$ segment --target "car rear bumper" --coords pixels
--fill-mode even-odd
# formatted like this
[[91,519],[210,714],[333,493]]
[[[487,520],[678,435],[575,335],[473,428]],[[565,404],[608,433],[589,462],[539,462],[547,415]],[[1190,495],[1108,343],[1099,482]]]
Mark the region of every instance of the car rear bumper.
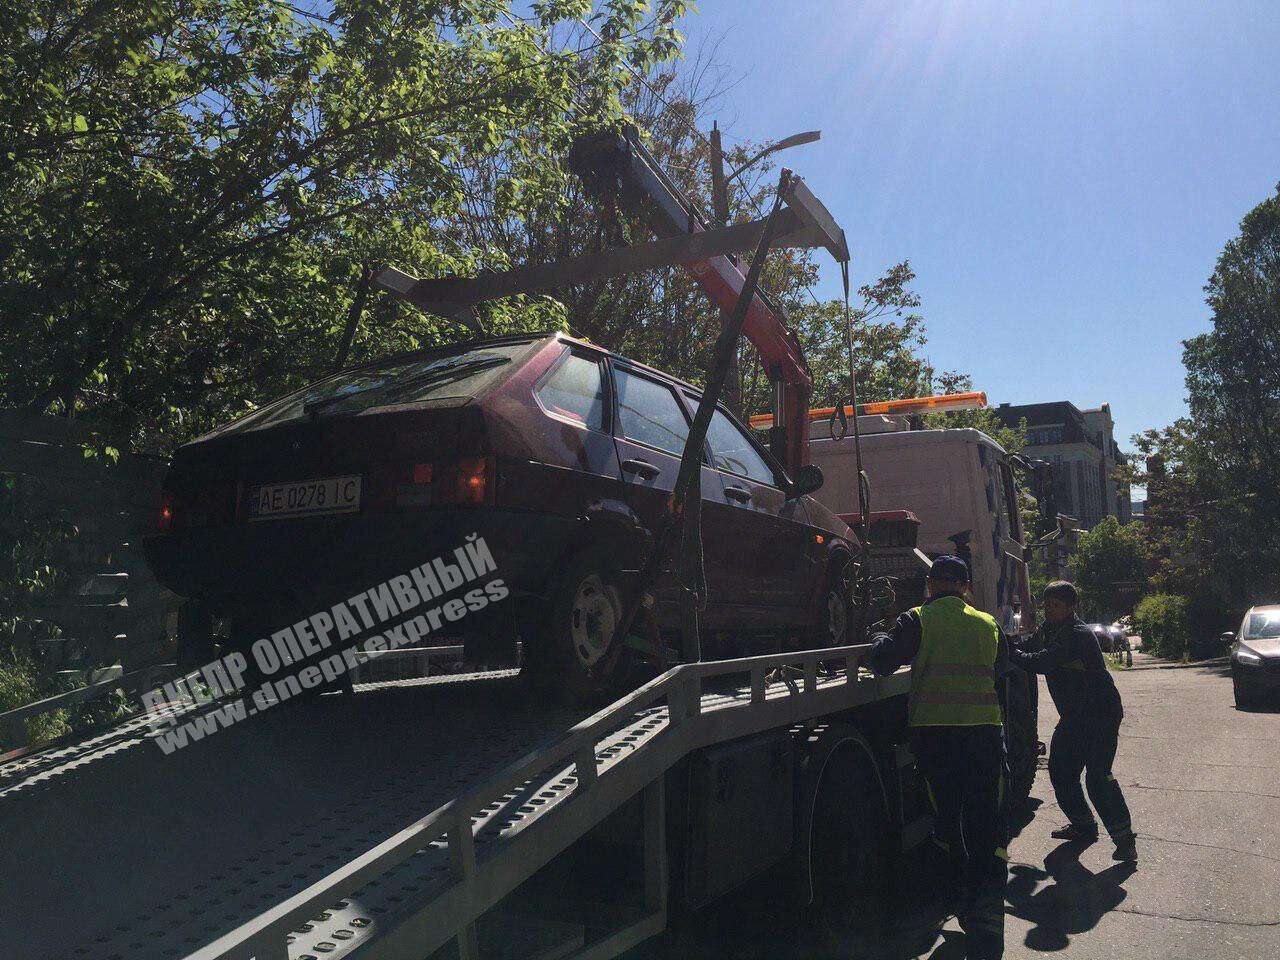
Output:
[[469,536],[482,536],[498,568],[490,576],[503,578],[514,592],[540,593],[573,534],[577,522],[566,516],[488,509],[435,510],[413,515],[403,513],[282,520],[183,530],[144,539],[145,554],[158,580],[177,594],[212,602],[251,603],[304,601],[333,602],[437,558],[452,564],[454,550],[464,546]]

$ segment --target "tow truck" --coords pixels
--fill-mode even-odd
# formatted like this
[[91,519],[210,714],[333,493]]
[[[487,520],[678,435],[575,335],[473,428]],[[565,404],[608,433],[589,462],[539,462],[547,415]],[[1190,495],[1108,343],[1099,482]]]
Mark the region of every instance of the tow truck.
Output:
[[[864,642],[711,661],[698,657],[695,603],[683,660],[589,716],[555,701],[531,698],[510,671],[356,685],[351,696],[322,697],[307,709],[278,709],[224,728],[217,721],[227,704],[171,702],[162,716],[140,716],[88,739],[11,759],[0,767],[0,813],[7,838],[0,910],[8,918],[5,953],[25,958],[187,958],[191,960],[317,960],[321,958],[526,957],[608,958],[619,955],[753,877],[773,872],[806,901],[833,878],[885,881],[897,854],[927,839],[931,826],[926,792],[904,743],[908,669],[879,679],[859,668]],[[790,470],[808,470],[809,374],[784,314],[756,285],[763,257],[775,242],[821,245],[847,258],[838,226],[798,180],[785,180],[781,199],[767,220],[712,230],[664,176],[634,130],[587,139],[576,152],[580,172],[610,195],[644,201],[660,239],[574,263],[467,279],[419,280],[385,269],[378,282],[420,306],[453,314],[490,296],[560,286],[572,277],[680,263],[729,314],[721,349],[743,330],[764,356],[775,387],[771,446]],[[206,731],[169,757],[151,745],[157,718]],[[689,532],[676,498],[668,548]],[[749,270],[729,254],[755,247]],[[699,459],[696,420],[685,458]],[[703,396],[715,404],[718,366]],[[644,570],[633,601],[644,601]]]

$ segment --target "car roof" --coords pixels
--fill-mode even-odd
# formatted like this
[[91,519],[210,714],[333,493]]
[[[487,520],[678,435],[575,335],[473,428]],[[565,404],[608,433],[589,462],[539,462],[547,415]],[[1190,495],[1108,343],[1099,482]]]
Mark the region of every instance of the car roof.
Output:
[[343,372],[377,369],[385,366],[433,356],[468,351],[487,346],[495,346],[535,342],[541,339],[549,339],[557,334],[553,331],[538,331],[460,341],[448,344],[387,355],[343,368]]
[[544,330],[462,341],[440,346],[392,354],[345,368],[346,371],[374,369],[384,366],[432,356],[477,349],[482,347],[534,342],[544,339],[549,340],[554,339],[611,357],[696,393],[701,393],[701,388],[668,372],[629,357],[584,338],[557,331]]
[[571,336],[560,332],[558,338],[567,343],[589,349],[623,362],[627,365],[661,378],[690,391],[698,394],[702,394],[702,388],[673,374],[604,347],[586,339]]
[[1264,604],[1250,607],[1247,613],[1251,614],[1256,613],[1280,613],[1280,604]]

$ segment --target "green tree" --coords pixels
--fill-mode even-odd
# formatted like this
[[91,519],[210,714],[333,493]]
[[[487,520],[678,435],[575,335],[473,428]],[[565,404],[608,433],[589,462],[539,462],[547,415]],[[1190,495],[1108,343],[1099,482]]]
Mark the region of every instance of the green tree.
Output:
[[1131,479],[1146,489],[1147,500],[1141,529],[1149,562],[1149,578],[1155,590],[1186,596],[1203,589],[1214,573],[1212,565],[1207,563],[1204,508],[1204,483],[1202,451],[1194,436],[1194,425],[1189,419],[1181,419],[1168,427],[1158,430],[1149,430],[1132,438],[1137,455],[1130,472]]
[[1211,331],[1186,341],[1183,358],[1187,371],[1189,418],[1181,427],[1187,437],[1185,462],[1195,493],[1191,507],[1200,527],[1198,540],[1212,560],[1229,596],[1242,605],[1256,598],[1275,596],[1280,589],[1280,398],[1280,184],[1274,194],[1247,214],[1241,222],[1239,235],[1228,242],[1205,289],[1213,323]]
[[1183,660],[1189,652],[1191,633],[1188,623],[1187,600],[1178,594],[1155,593],[1145,597],[1136,605],[1133,616],[1135,628],[1142,638],[1144,650],[1168,659]]
[[1087,619],[1110,622],[1131,611],[1139,592],[1145,588],[1147,577],[1147,545],[1143,537],[1141,524],[1120,524],[1115,517],[1106,517],[1091,530],[1082,535],[1071,558],[1070,565],[1074,580],[1082,594],[1082,616]]
[[[346,334],[347,313],[364,261],[394,257],[427,275],[464,271],[499,252],[478,249],[469,232],[466,185],[482,165],[500,170],[506,187],[495,194],[496,215],[516,220],[535,207],[554,206],[568,176],[558,163],[576,132],[620,117],[620,94],[631,74],[677,54],[681,0],[610,0],[593,16],[600,39],[561,53],[552,41],[556,28],[591,13],[582,0],[543,0],[524,21],[497,0],[349,0],[311,6],[268,0],[153,0],[120,4],[91,0],[0,0],[0,393],[2,404],[90,418],[120,438],[162,448],[330,366]],[[383,352],[465,334],[379,298],[368,323],[355,334],[355,352]],[[515,304],[484,320],[493,327],[528,322],[542,306]]]

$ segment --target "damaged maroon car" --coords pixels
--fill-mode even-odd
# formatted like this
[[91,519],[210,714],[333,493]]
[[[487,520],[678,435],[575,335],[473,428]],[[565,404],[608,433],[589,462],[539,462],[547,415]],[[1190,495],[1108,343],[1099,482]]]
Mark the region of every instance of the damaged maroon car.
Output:
[[[572,689],[590,689],[626,667],[600,661],[619,617],[625,578],[639,568],[665,516],[699,392],[691,385],[562,333],[488,339],[382,360],[339,373],[278,400],[179,449],[166,482],[159,532],[145,542],[148,556],[162,582],[188,599],[189,636],[199,638],[201,617],[228,623],[228,645],[245,646],[276,624],[288,622],[458,547],[471,535],[483,536],[512,597],[454,625],[474,662],[514,661],[520,640],[526,669]],[[702,476],[705,569],[709,596],[703,619],[706,657],[844,640],[850,616],[841,580],[853,543],[852,531],[797,484],[733,416],[718,409],[709,429]],[[674,631],[678,620],[674,583],[660,583],[647,631],[659,638]]]

